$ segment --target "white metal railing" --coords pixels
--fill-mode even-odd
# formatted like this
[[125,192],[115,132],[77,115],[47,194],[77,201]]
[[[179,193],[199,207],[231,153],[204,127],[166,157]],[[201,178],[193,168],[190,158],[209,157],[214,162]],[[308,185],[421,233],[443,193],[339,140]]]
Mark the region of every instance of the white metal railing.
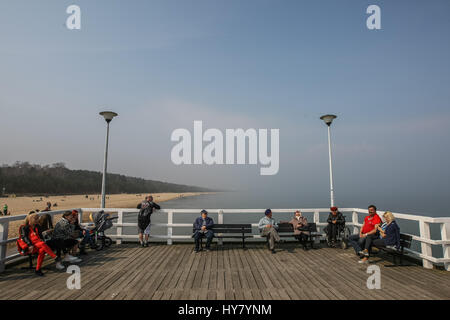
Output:
[[[435,265],[443,265],[447,271],[450,271],[450,218],[446,217],[435,218],[426,216],[398,213],[393,213],[396,218],[418,222],[420,235],[411,235],[415,241],[420,243],[420,252],[409,249],[410,254],[422,260],[424,268],[431,268]],[[167,213],[167,223],[152,223],[151,226],[158,226],[167,227],[167,232],[164,234],[156,234],[152,233],[151,237],[157,239],[165,239],[168,245],[172,244],[174,240],[185,240],[192,239],[191,229],[187,234],[179,235],[174,235],[173,228],[188,227],[192,227],[192,223],[174,223],[174,215],[179,214],[198,214],[201,209],[163,209],[158,211],[160,213]],[[117,213],[118,219],[114,225],[116,228],[116,234],[108,234],[111,238],[115,239],[117,244],[121,244],[123,240],[138,240],[137,233],[129,234],[124,233],[124,227],[137,227],[137,223],[124,222],[124,216],[131,214],[136,214],[139,209],[108,208],[103,211],[110,213]],[[23,220],[27,215],[16,216],[0,217],[0,273],[4,270],[5,262],[18,257],[19,253],[6,256],[7,244],[16,241],[17,238],[8,239],[9,222]],[[218,218],[217,223],[221,224],[225,215],[256,213],[263,215],[265,209],[207,209],[210,214],[217,214]],[[369,214],[367,209],[351,208],[340,208],[341,213],[351,213],[351,221],[347,221],[346,225],[352,227],[355,234],[363,224],[358,221],[360,216]],[[320,222],[320,216],[327,216],[329,212],[329,208],[317,208],[315,209],[298,209],[305,213],[313,213],[313,222],[315,222],[319,230],[328,224],[325,222]],[[441,238],[440,240],[431,239],[430,224],[440,224]],[[432,245],[442,245],[443,257],[439,258],[433,256],[432,251]],[[100,208],[76,208],[79,213],[80,221],[82,221],[83,212],[95,212],[101,210]],[[297,209],[272,209],[273,214],[282,213],[292,213]],[[65,212],[66,210],[46,212],[53,216]],[[252,227],[257,227],[256,221],[252,221]],[[258,234],[254,234],[254,238],[261,238]]]

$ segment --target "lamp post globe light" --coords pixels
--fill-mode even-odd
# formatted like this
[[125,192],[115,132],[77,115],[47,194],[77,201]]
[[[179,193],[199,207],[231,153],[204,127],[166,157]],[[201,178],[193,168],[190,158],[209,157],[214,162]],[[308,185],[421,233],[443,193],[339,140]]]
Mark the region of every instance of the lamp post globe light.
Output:
[[102,180],[102,191],[101,204],[101,208],[105,208],[105,199],[106,191],[105,193],[106,183],[107,161],[108,150],[109,130],[109,124],[112,120],[114,117],[118,116],[118,114],[114,112],[108,111],[104,111],[99,113],[102,117],[103,116],[107,124],[106,140],[105,145],[104,162]]
[[332,161],[331,140],[331,136],[330,127],[333,121],[338,116],[334,115],[328,114],[320,117],[320,119],[324,121],[328,128],[328,141],[329,161],[330,181],[330,201],[331,207],[333,207],[335,202],[334,195],[333,179],[332,166]]

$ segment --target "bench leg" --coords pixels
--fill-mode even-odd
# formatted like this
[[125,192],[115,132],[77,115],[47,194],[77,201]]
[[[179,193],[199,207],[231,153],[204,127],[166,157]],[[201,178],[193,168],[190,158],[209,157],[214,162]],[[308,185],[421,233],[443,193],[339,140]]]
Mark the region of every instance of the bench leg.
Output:
[[32,258],[33,259],[32,255],[28,255],[28,259],[29,265],[28,267],[23,267],[20,269],[26,270],[30,270],[34,269],[33,264]]

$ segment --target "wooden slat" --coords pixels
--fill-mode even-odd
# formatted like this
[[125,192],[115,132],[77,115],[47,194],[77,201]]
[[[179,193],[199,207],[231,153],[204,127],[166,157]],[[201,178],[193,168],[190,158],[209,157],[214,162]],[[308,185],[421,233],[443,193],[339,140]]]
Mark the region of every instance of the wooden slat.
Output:
[[100,299],[135,299],[176,300],[183,299],[200,300],[228,299],[257,300],[340,299],[450,299],[450,273],[442,270],[428,270],[416,265],[386,268],[392,262],[381,259],[382,255],[372,257],[368,260],[380,266],[382,290],[369,290],[366,286],[368,265],[357,264],[358,258],[351,249],[347,250],[319,247],[313,250],[303,251],[298,243],[287,243],[277,244],[277,254],[271,254],[264,243],[248,243],[248,250],[243,250],[240,245],[232,243],[221,247],[214,246],[214,250],[210,252],[203,251],[197,254],[193,252],[193,244],[177,244],[170,246],[163,244],[151,244],[149,248],[142,248],[134,244],[121,244],[99,252],[90,251],[81,264],[82,290],[70,290],[66,288],[66,280],[70,275],[64,272],[56,272],[52,259],[46,258],[44,265],[45,278],[38,277],[31,271],[20,270],[21,265],[10,268],[0,275],[1,299],[33,299],[40,300],[63,299]]

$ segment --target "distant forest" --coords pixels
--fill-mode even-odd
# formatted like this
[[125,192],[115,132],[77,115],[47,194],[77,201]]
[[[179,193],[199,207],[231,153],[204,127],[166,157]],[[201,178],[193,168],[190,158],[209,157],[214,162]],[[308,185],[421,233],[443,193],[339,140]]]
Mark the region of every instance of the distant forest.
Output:
[[[43,166],[24,162],[17,162],[13,165],[4,165],[0,167],[0,194],[5,190],[5,194],[28,195],[42,195],[97,194],[101,192],[102,177],[102,173],[98,172],[83,170],[73,170],[66,168],[65,163],[58,163]],[[146,193],[169,192],[206,192],[211,190],[204,188],[163,182],[108,173],[107,178],[106,189],[108,194],[129,193]]]

